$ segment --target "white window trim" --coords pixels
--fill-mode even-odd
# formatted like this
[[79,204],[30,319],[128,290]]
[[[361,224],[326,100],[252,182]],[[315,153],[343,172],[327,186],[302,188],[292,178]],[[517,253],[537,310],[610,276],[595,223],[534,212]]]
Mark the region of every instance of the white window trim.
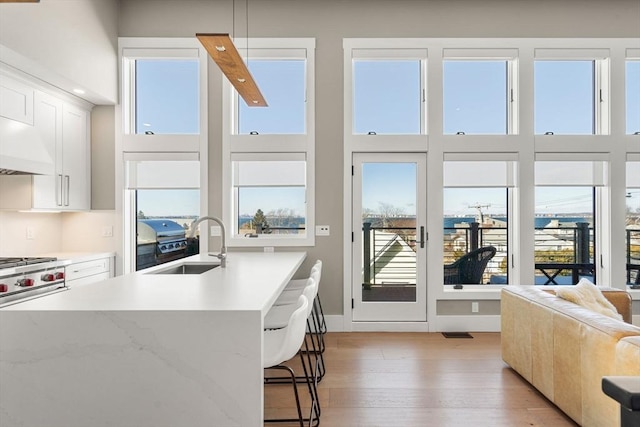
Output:
[[[625,135],[625,60],[640,57],[640,38],[440,38],[380,39],[351,38],[343,40],[344,93],[343,220],[343,250],[347,258],[351,252],[351,161],[354,152],[374,152],[405,151],[428,152],[427,189],[431,212],[442,212],[442,152],[455,152],[518,153],[518,184],[510,198],[515,218],[511,219],[514,245],[510,245],[512,273],[509,281],[515,285],[525,285],[531,282],[534,274],[534,169],[536,152],[559,153],[605,153],[609,159],[609,183],[606,187],[611,220],[605,238],[599,238],[598,252],[605,251],[602,271],[598,272],[598,283],[619,288],[626,278],[624,245],[611,237],[624,234],[624,189],[624,163],[627,153],[639,154],[638,135]],[[364,143],[353,136],[351,131],[352,115],[351,49],[394,49],[423,48],[428,50],[427,79],[427,118],[429,134],[418,138],[402,137],[392,138],[379,136]],[[514,116],[517,120],[517,126],[510,135],[486,136],[482,135],[442,136],[442,71],[443,49],[517,49],[516,69],[512,74],[517,79],[511,83],[516,90]],[[607,68],[610,82],[606,88],[607,109],[598,114],[608,120],[608,128],[602,127],[599,135],[557,135],[553,137],[534,135],[533,70],[536,49],[582,50],[583,55],[586,50],[602,49],[609,52]],[[436,302],[443,299],[478,300],[494,300],[500,297],[500,290],[485,287],[481,289],[445,290],[441,283],[442,237],[442,218],[437,215],[430,215],[427,222],[429,236],[428,283],[428,330],[440,331],[438,324],[448,324],[446,320],[437,315]],[[343,301],[344,329],[349,331],[354,329],[351,313],[351,263],[345,258],[343,275],[344,287]]]
[[232,174],[232,155],[236,153],[303,153],[306,158],[306,232],[304,237],[289,237],[273,235],[262,235],[257,238],[244,238],[228,233],[227,240],[227,247],[282,247],[315,246],[315,38],[236,38],[234,41],[241,55],[247,55],[246,45],[248,40],[249,48],[249,58],[271,58],[276,59],[294,56],[298,57],[304,51],[306,58],[306,101],[305,134],[292,134],[236,135],[234,120],[237,113],[237,96],[234,89],[226,78],[222,78],[223,108],[222,126],[223,158],[222,162],[223,174],[223,221],[227,224],[235,223],[234,192]]
[[[154,160],[159,156],[184,157],[184,153],[191,153],[191,158],[194,154],[200,159],[208,159],[208,79],[207,70],[208,54],[196,38],[172,38],[120,37],[118,41],[121,103],[116,106],[115,116],[116,128],[115,149],[116,153],[115,172],[115,193],[116,227],[120,232],[115,234],[121,258],[116,266],[116,274],[135,272],[135,250],[136,240],[133,232],[136,219],[135,204],[135,192],[125,189],[125,157]],[[131,134],[132,117],[130,109],[134,100],[131,84],[132,60],[139,58],[186,58],[184,57],[199,58],[199,91],[200,133],[196,135],[141,135]],[[208,215],[208,161],[200,161],[200,216]],[[200,252],[208,251],[209,239],[201,239]]]

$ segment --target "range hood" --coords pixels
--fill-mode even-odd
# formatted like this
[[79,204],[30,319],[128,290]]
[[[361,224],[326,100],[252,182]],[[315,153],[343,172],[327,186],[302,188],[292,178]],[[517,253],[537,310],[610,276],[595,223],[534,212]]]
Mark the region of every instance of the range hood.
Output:
[[0,175],[55,175],[55,142],[46,142],[35,127],[0,116]]

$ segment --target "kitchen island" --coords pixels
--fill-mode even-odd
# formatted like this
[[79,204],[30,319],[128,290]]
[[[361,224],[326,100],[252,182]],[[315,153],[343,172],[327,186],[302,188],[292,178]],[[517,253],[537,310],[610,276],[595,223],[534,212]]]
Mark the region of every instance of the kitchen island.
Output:
[[78,288],[4,308],[0,312],[0,426],[92,427],[97,426],[139,427],[148,426],[261,426],[263,422],[262,324],[264,316],[305,258],[305,252],[276,253],[229,253],[226,268],[215,268],[200,274],[152,274],[169,266],[184,263],[199,264],[215,262],[216,258],[203,254]]

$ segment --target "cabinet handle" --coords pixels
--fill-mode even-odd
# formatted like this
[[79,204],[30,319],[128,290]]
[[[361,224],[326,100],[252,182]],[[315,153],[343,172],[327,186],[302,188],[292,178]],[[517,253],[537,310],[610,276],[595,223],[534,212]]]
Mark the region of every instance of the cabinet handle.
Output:
[[63,175],[59,174],[58,177],[59,183],[60,184],[56,186],[56,202],[57,206],[62,206],[63,188]]
[[69,175],[65,175],[66,186],[65,199],[65,206],[69,206],[69,200],[70,182],[70,177]]

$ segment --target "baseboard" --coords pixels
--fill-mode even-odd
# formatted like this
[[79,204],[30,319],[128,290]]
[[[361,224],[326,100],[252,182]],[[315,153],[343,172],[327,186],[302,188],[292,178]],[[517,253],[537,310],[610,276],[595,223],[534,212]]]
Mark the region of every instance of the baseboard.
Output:
[[426,322],[352,322],[352,331],[359,332],[429,332],[429,324]]
[[500,315],[477,315],[473,316],[436,316],[435,328],[431,332],[451,332],[455,331],[464,332],[500,332],[501,328],[501,319]]
[[[501,324],[499,315],[485,316],[478,315],[472,316],[437,316],[436,321],[431,324],[427,322],[352,322],[350,329],[344,325],[344,315],[326,315],[325,319],[327,326],[328,332],[344,332],[349,330],[360,332],[474,332],[500,332]],[[640,323],[640,316],[634,316],[634,324]]]
[[330,332],[345,332],[344,325],[344,315],[325,315],[325,322],[327,326],[327,330]]

